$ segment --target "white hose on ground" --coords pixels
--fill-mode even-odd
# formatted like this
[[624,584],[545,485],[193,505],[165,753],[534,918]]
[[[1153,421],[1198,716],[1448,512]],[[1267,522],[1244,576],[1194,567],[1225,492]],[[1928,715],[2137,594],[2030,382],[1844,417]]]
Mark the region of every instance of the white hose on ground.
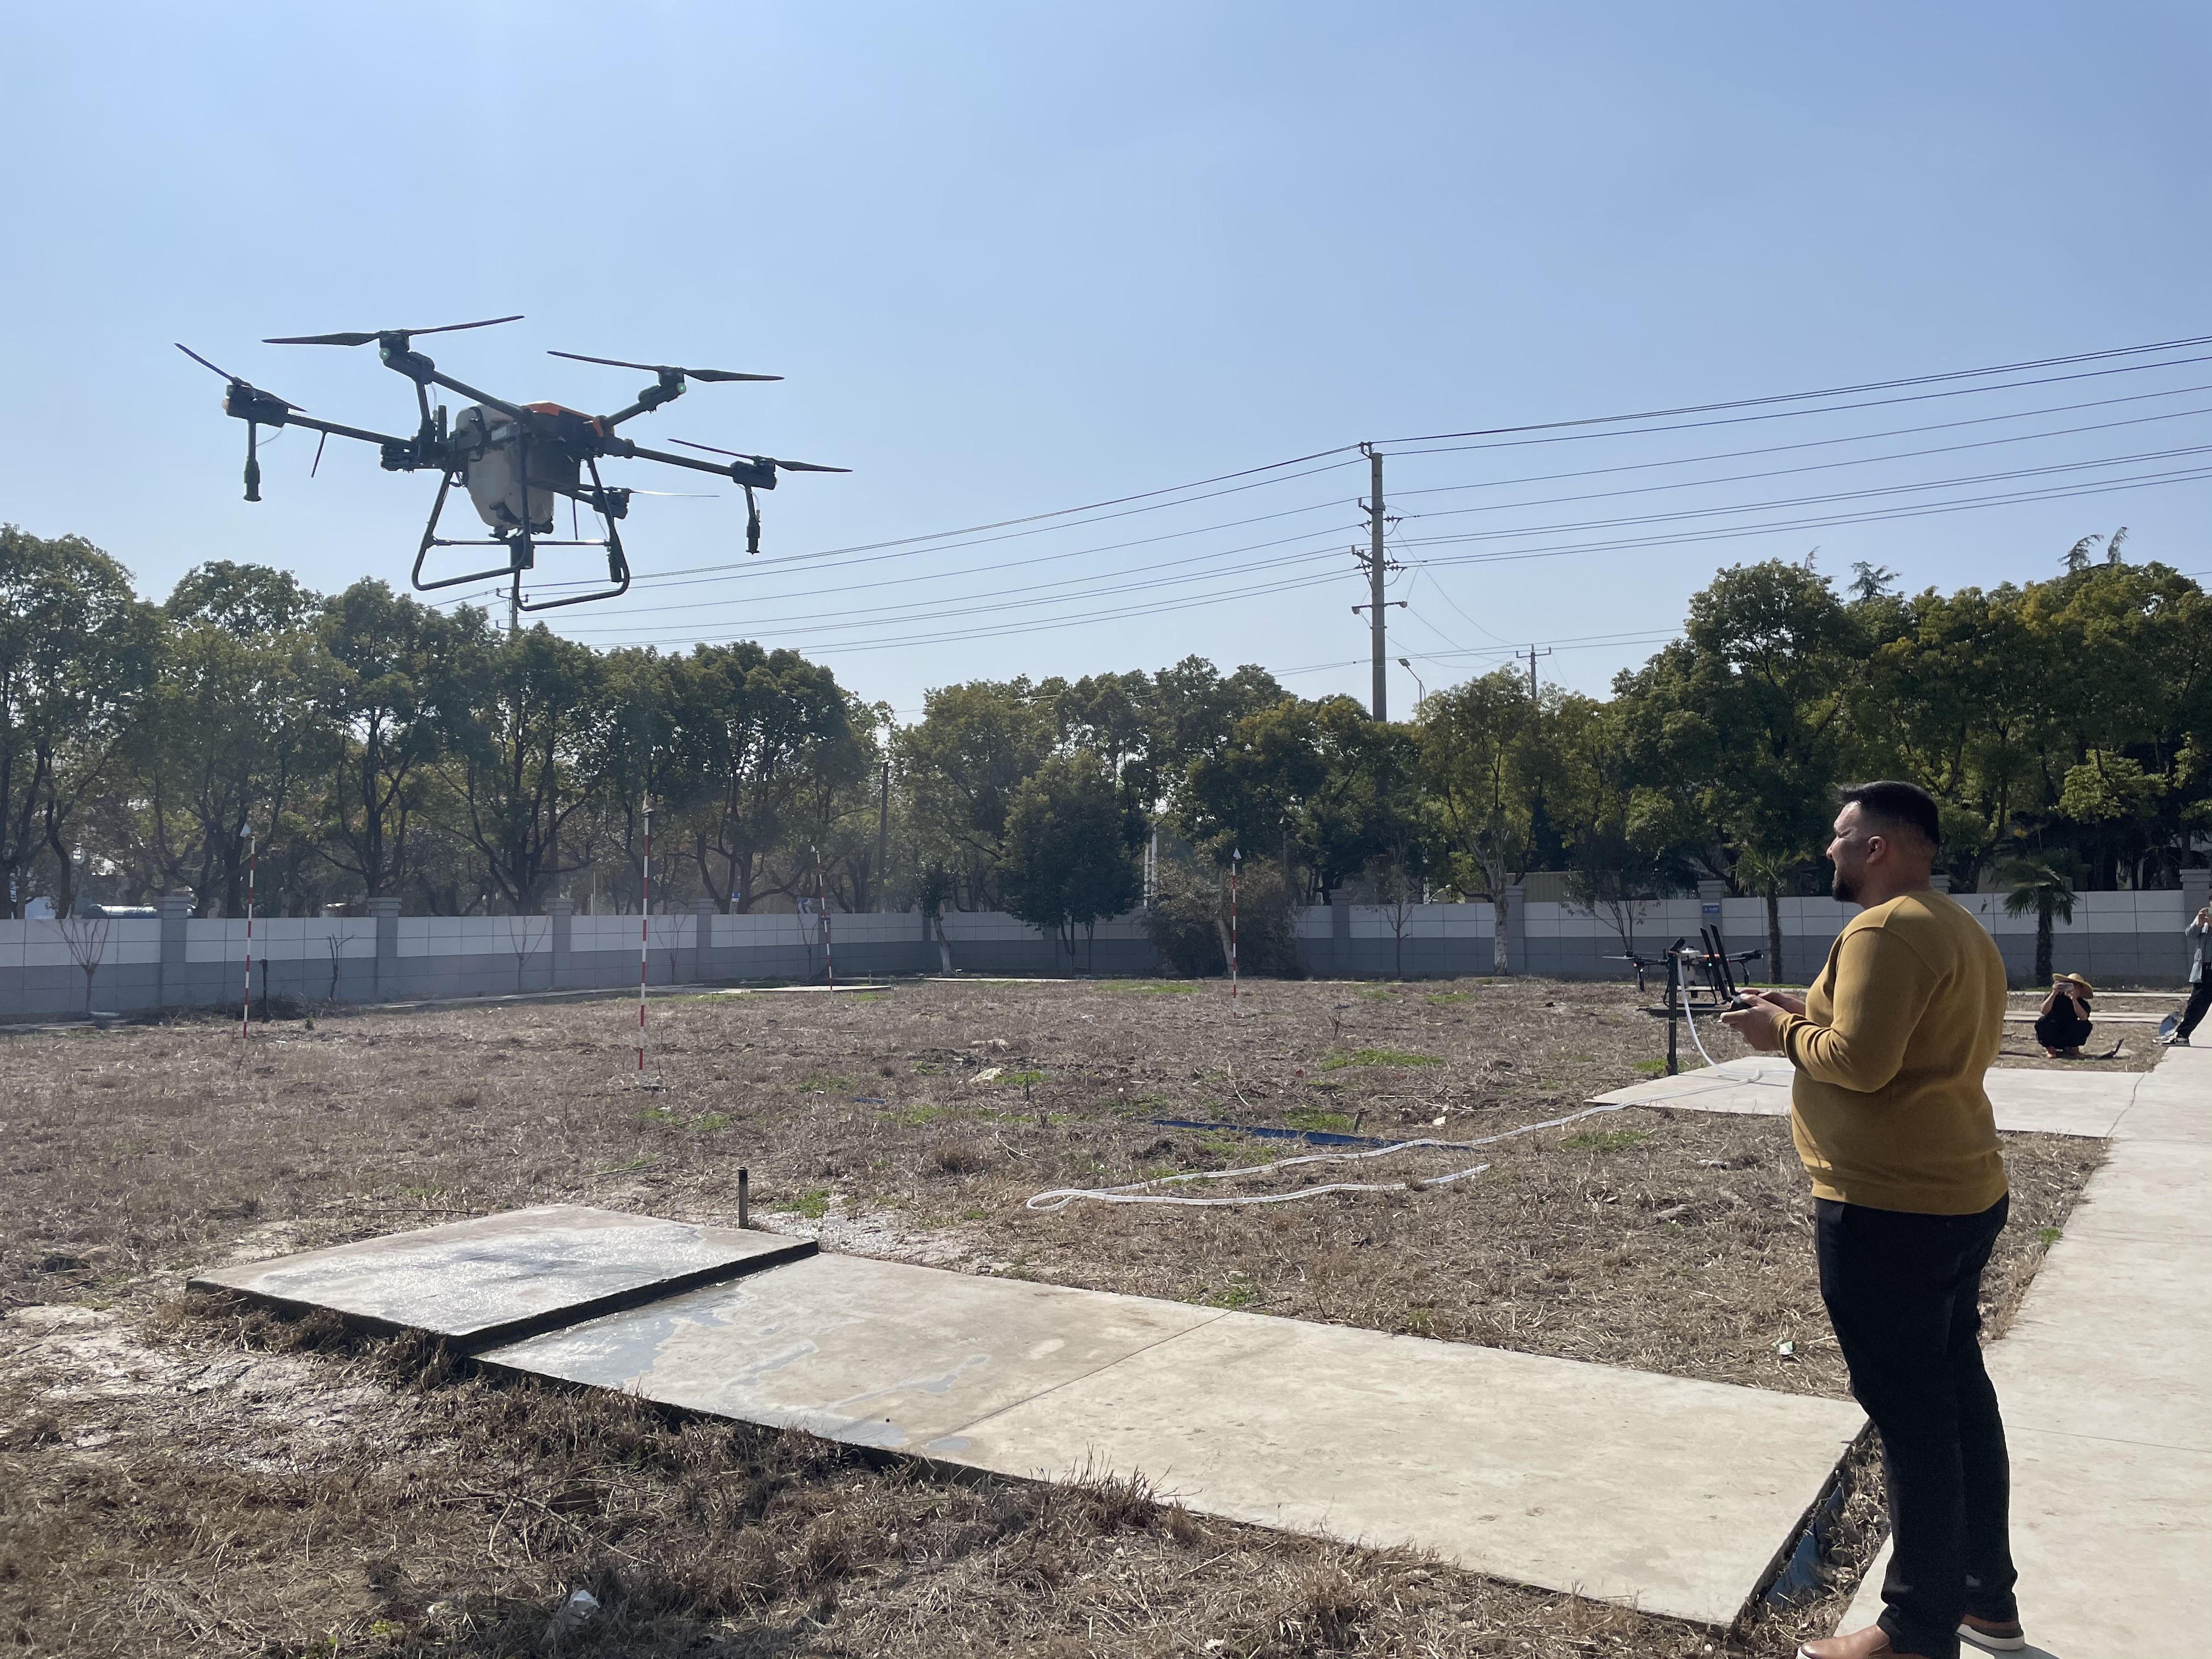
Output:
[[[1587,1117],[1709,1092],[1735,1085],[1711,1083],[1632,1101],[1597,1104],[1565,1116],[1522,1126],[1471,1142],[1445,1143],[1432,1138],[1419,1138],[1357,1152],[1308,1154],[1255,1166],[1218,1171],[1198,1171],[1161,1176],[1109,1188],[1060,1188],[1038,1193],[1025,1201],[1026,1209],[1054,1213],[1079,1200],[1111,1203],[1147,1203],[1194,1206],[1219,1206],[1292,1201],[1336,1192],[1399,1191],[1449,1184],[1486,1171],[1488,1164],[1413,1182],[1336,1182],[1279,1194],[1203,1198],[1148,1192],[1146,1188],[1186,1182],[1219,1181],[1262,1175],[1283,1169],[1323,1162],[1354,1162],[1421,1148],[1447,1146],[1471,1149],[1580,1121]],[[1786,1087],[1783,1080],[1760,1076],[1746,1078],[1730,1073],[1735,1081]],[[1710,1068],[1718,1069],[1698,1042],[1698,1048]]]
[[1212,1198],[1197,1198],[1147,1192],[1145,1188],[1184,1182],[1220,1181],[1267,1174],[1279,1170],[1322,1162],[1353,1162],[1421,1148],[1448,1146],[1471,1149],[1647,1103],[1628,1102],[1595,1105],[1565,1116],[1520,1127],[1471,1142],[1445,1143],[1432,1138],[1414,1139],[1361,1152],[1309,1154],[1255,1166],[1218,1171],[1198,1171],[1156,1177],[1115,1188],[1093,1189],[1054,1189],[1032,1195],[1024,1206],[1034,1211],[1058,1212],[1079,1199],[1112,1203],[1155,1203],[1195,1206],[1208,1206],[1285,1202],[1341,1191],[1398,1191],[1443,1185],[1480,1174],[1491,1167],[1486,1164],[1420,1181],[1375,1183],[1337,1182],[1285,1193]]

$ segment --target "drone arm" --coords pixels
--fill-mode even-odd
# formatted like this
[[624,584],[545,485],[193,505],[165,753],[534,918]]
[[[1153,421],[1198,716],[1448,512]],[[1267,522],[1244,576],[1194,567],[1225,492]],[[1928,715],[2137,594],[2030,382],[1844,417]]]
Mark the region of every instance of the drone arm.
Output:
[[295,412],[287,416],[283,424],[303,427],[326,434],[386,446],[406,446],[411,444],[411,440],[313,418]]
[[643,459],[711,474],[757,489],[775,489],[775,470],[772,462],[756,462],[742,457],[730,462],[713,463],[627,443],[617,453],[627,458]]

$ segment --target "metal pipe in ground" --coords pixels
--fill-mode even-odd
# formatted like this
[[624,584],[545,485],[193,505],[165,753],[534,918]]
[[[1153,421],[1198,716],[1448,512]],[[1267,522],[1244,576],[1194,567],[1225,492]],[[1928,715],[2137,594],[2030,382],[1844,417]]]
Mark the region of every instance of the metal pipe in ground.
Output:
[[738,1173],[738,1224],[740,1229],[748,1229],[750,1225],[749,1170],[742,1167]]

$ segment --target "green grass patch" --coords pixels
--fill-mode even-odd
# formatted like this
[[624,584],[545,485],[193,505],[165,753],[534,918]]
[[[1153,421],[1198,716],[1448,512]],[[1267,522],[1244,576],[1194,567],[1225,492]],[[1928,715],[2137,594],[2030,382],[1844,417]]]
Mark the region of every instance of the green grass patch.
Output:
[[1203,988],[1196,983],[1158,981],[1127,984],[1115,982],[1110,988],[1133,994],[1163,994],[1184,995],[1199,994]]
[[1346,1114],[1312,1108],[1299,1108],[1284,1113],[1285,1121],[1292,1127],[1304,1130],[1326,1132],[1349,1132],[1352,1126],[1353,1119]]
[[1354,995],[1364,1000],[1395,1000],[1400,994],[1393,988],[1361,988],[1354,991]]
[[1566,1138],[1559,1145],[1564,1148],[1610,1152],[1622,1151],[1650,1139],[1650,1132],[1631,1129],[1615,1129],[1587,1132]]
[[2063,1229],[2057,1226],[2045,1226],[2038,1230],[2036,1236],[2037,1241],[2047,1249],[2057,1243],[2063,1236]]
[[899,1110],[895,1114],[898,1121],[906,1127],[921,1127],[955,1115],[957,1109],[940,1105],[925,1103]]
[[933,1075],[941,1074],[945,1068],[938,1063],[924,1060],[919,1060],[913,1063],[912,1070],[918,1075]]
[[1664,1073],[1667,1066],[1667,1060],[1662,1057],[1637,1061],[1632,1067],[1640,1075],[1646,1077],[1656,1077]]
[[995,1085],[1013,1087],[1029,1086],[1045,1080],[1048,1075],[1041,1070],[1026,1070],[1016,1072],[1005,1072],[994,1081]]
[[726,1127],[731,1121],[728,1115],[721,1113],[708,1113],[696,1120],[690,1127],[696,1132],[713,1132]]
[[825,1215],[830,1205],[830,1193],[829,1188],[814,1188],[800,1194],[791,1207],[806,1219],[818,1220]]
[[1322,1060],[1320,1069],[1326,1071],[1354,1066],[1383,1066],[1403,1067],[1434,1066],[1443,1063],[1440,1058],[1414,1052],[1375,1048],[1364,1048],[1352,1050],[1339,1050]]
[[860,1086],[855,1079],[845,1076],[828,1074],[815,1074],[801,1079],[794,1086],[803,1091],[828,1092],[841,1092]]
[[1203,1294],[1195,1299],[1200,1305],[1230,1310],[1238,1310],[1247,1307],[1257,1298],[1258,1292],[1255,1287],[1248,1283],[1234,1282],[1221,1290]]

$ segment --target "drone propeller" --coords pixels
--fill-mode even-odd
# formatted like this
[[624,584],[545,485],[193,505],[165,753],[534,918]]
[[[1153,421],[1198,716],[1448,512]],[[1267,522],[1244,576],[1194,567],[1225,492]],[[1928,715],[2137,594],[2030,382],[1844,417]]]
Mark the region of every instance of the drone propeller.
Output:
[[468,323],[421,329],[339,332],[303,337],[280,337],[265,339],[265,343],[334,345],[349,347],[372,343],[386,336],[396,336],[404,340],[417,335],[478,328],[521,319],[521,313],[509,316]]
[[671,440],[675,443],[689,447],[773,466],[782,471],[839,473],[850,473],[852,469],[796,461],[788,461],[764,456],[752,455],[680,440]]
[[230,384],[245,388],[279,404],[287,410],[299,410],[301,407],[264,392],[241,378],[224,370],[179,343],[172,343],[187,356],[226,379]]
[[783,376],[641,363],[591,356],[559,351],[549,351],[548,355],[570,360],[609,366],[637,369],[662,375],[672,374],[704,382],[742,381],[775,381],[783,380]]

